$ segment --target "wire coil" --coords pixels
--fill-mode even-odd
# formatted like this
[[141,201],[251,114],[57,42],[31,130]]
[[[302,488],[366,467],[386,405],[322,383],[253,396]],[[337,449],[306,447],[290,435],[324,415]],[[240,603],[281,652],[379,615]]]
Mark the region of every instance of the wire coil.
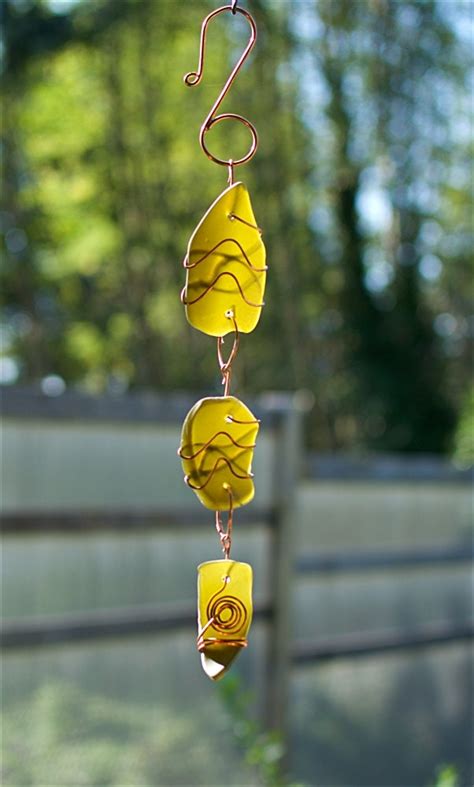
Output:
[[247,617],[247,612],[242,602],[236,596],[226,595],[214,600],[208,605],[207,612],[209,619],[212,619],[212,627],[221,634],[228,634],[237,631],[245,624]]
[[[231,635],[235,634],[245,627],[248,617],[248,611],[241,600],[235,596],[229,594],[221,596],[231,578],[227,575],[223,581],[223,587],[214,594],[209,601],[206,610],[208,621],[199,634],[197,640],[197,648],[200,653],[210,644],[224,643],[229,646],[240,647],[247,647],[247,638],[227,638]],[[204,637],[204,633],[211,627],[222,637]]]

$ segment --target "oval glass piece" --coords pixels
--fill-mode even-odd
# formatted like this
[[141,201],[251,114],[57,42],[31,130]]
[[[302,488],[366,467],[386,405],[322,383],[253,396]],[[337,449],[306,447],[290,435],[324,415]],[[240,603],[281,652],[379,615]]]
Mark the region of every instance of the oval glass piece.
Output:
[[242,648],[247,646],[247,636],[252,618],[252,569],[249,564],[228,560],[208,561],[198,566],[198,631],[197,646],[200,653],[203,669],[212,680],[221,678]]
[[200,500],[206,507],[216,511],[224,511],[241,506],[249,502],[254,497],[254,487],[251,466],[259,422],[245,405],[233,396],[205,398],[196,403],[187,415],[182,428],[181,444],[178,452],[181,458],[186,483],[195,491]]
[[184,265],[187,270],[186,283],[181,296],[186,308],[187,319],[197,329],[211,336],[223,336],[235,329],[229,314],[233,315],[239,332],[250,333],[258,323],[262,309],[266,278],[266,254],[260,231],[257,227],[248,192],[244,185],[238,182],[226,189],[211,206],[195,230],[189,242]]

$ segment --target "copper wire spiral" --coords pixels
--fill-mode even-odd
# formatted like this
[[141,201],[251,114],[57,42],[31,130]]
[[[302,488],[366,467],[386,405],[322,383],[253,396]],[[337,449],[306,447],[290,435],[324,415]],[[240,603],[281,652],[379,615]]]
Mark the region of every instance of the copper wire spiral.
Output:
[[[225,576],[223,587],[212,596],[207,606],[206,611],[208,621],[200,633],[197,640],[197,647],[200,652],[208,645],[212,643],[224,643],[231,646],[238,647],[247,647],[247,641],[245,638],[235,639],[228,639],[227,636],[237,632],[245,625],[248,617],[248,613],[242,601],[233,595],[220,596],[231,577]],[[224,638],[214,637],[208,637],[204,638],[205,631],[211,627],[219,634],[224,636]]]

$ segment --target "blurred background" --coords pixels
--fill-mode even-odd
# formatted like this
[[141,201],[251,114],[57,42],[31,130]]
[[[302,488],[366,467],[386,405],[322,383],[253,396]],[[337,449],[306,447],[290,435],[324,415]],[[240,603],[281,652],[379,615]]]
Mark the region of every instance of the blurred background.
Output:
[[[3,403],[4,625],[5,785],[222,785],[284,784],[419,787],[472,784],[472,712],[468,634],[472,608],[470,468],[473,462],[474,394],[470,381],[472,342],[472,4],[463,0],[248,0],[259,30],[258,43],[222,108],[249,117],[260,135],[257,157],[235,174],[247,184],[267,249],[269,268],[265,308],[256,332],[243,338],[232,387],[264,419],[256,461],[257,499],[235,539],[235,557],[254,564],[258,607],[253,644],[220,688],[205,682],[194,647],[195,563],[220,556],[212,527],[183,483],[175,454],[182,418],[197,396],[221,393],[213,342],[187,325],[179,297],[185,275],[181,264],[192,229],[226,184],[226,169],[211,165],[198,146],[199,128],[248,38],[245,19],[225,13],[211,23],[203,83],[186,90],[181,77],[197,67],[200,23],[216,3],[167,0],[3,0],[3,185],[0,221],[3,243],[0,379]],[[248,134],[238,123],[215,126],[207,139],[218,156],[238,158],[248,149]],[[286,628],[291,634],[275,674],[268,666]],[[288,500],[292,507],[291,555],[281,548],[288,534]]]

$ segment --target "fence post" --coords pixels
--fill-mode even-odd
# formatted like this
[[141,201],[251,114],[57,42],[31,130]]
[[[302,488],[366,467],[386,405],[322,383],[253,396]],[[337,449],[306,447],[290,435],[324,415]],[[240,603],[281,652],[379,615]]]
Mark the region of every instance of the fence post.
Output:
[[293,550],[295,530],[296,491],[302,464],[302,418],[306,408],[304,394],[296,393],[285,396],[283,400],[277,397],[275,403],[279,409],[278,433],[274,461],[274,478],[273,493],[275,497],[276,522],[273,530],[270,551],[270,593],[274,611],[269,628],[266,659],[264,723],[268,730],[277,730],[281,734],[285,743],[287,739],[289,686],[291,661],[292,635],[291,617],[292,611],[292,573],[294,558]]

